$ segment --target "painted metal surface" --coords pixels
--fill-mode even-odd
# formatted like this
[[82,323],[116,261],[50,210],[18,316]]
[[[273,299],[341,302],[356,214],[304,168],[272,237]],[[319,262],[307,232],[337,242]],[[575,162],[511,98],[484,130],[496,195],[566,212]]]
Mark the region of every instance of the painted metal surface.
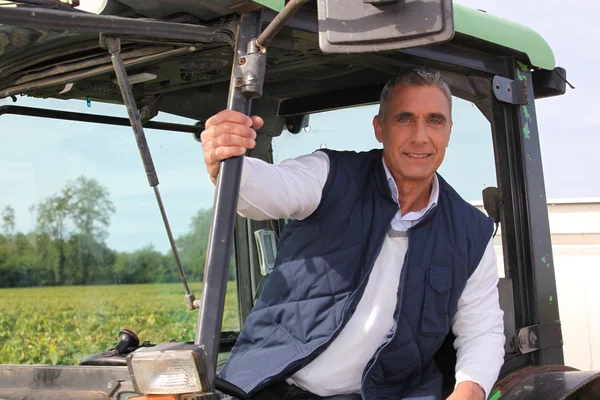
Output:
[[[527,292],[533,312],[533,324],[549,324],[559,320],[558,303],[549,224],[539,136],[534,99],[532,76],[528,66],[517,61],[514,78],[524,83],[527,88],[529,103],[518,107],[518,121],[520,129],[521,151],[520,157],[523,166],[524,186],[526,195],[524,199],[527,210],[528,218],[530,263],[529,268],[532,280],[529,285]],[[564,364],[562,345],[544,349],[536,353],[539,358],[540,365],[557,364]]]
[[0,23],[20,27],[28,27],[34,29],[55,29],[59,26],[66,31],[86,32],[91,33],[101,32],[106,35],[136,35],[158,39],[185,41],[192,43],[204,43],[221,42],[232,44],[232,38],[226,31],[224,26],[217,28],[195,25],[110,16],[105,16],[58,10],[19,8],[3,8],[0,14]]
[[127,367],[71,366],[42,366],[20,365],[0,365],[0,398],[19,398],[53,400],[58,399],[107,399],[119,392],[125,392],[134,393]]
[[549,44],[544,40],[542,36],[530,28],[496,16],[454,3],[454,8],[455,28],[456,32],[521,52],[527,55],[532,66],[541,68],[551,70],[556,66],[554,54]]
[[509,390],[502,394],[501,400],[563,400],[569,398],[569,396],[574,395],[576,399],[596,399],[600,398],[600,371],[552,371],[533,375],[523,380]]
[[[526,54],[532,66],[550,70],[556,67],[554,54],[549,44],[537,32],[523,25],[477,10],[458,4],[454,1],[453,8],[454,16],[455,32],[469,36]],[[279,12],[284,6],[284,0],[253,0],[256,2]]]
[[[203,345],[207,354],[207,373],[213,373],[216,369],[219,340],[219,332],[221,331],[229,263],[233,245],[234,230],[243,161],[243,157],[233,157],[222,162],[216,186],[212,218],[204,274],[204,285],[200,301],[201,302],[197,325],[195,343]],[[242,14],[237,34],[232,73],[230,83],[227,108],[249,115],[251,109],[252,99],[244,96],[243,91],[244,76],[241,69],[241,59],[247,55],[252,39],[259,35],[261,24],[259,14]],[[213,382],[214,377],[210,376],[208,381]]]
[[509,79],[499,76],[495,76],[492,83],[494,95],[498,99],[504,102],[511,104],[524,105],[528,103],[527,92],[523,82]]
[[577,369],[570,367],[559,365],[552,365],[550,366],[530,366],[517,370],[502,378],[495,384],[488,400],[494,398],[494,399],[499,398],[504,394],[508,392],[525,380],[533,376],[551,372],[560,372],[577,371]]
[[[504,76],[521,82],[526,88],[528,95],[528,105],[512,105],[494,98],[492,104],[493,117],[492,122],[494,148],[499,185],[502,195],[502,232],[503,240],[502,255],[505,267],[505,276],[512,281],[514,301],[514,321],[516,329],[539,324],[552,323],[559,320],[556,287],[552,265],[552,254],[539,141],[530,72],[527,67],[523,69],[514,59],[510,59]],[[515,350],[507,354],[506,361],[501,372],[502,377],[524,365],[563,365],[564,361],[561,346],[555,346],[523,354],[517,354]]]

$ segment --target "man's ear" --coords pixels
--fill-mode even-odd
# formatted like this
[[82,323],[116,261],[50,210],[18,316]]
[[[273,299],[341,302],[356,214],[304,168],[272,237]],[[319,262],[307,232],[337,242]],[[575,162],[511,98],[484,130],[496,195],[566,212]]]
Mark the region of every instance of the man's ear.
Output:
[[380,119],[379,115],[375,115],[372,122],[376,139],[380,143],[382,143],[383,138],[382,137],[382,128],[383,130],[381,118]]
[[449,129],[450,129],[447,145],[446,143],[446,147],[449,147],[450,139],[451,141],[452,131],[453,123],[451,120],[450,125]]

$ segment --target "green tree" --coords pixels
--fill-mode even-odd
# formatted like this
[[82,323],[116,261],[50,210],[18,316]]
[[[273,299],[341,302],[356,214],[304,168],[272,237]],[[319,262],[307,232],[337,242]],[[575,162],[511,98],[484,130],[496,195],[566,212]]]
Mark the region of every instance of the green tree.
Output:
[[[105,267],[105,256],[114,257],[108,253],[104,242],[108,234],[111,216],[116,210],[111,200],[109,191],[96,180],[80,176],[75,181],[69,182],[58,193],[39,203],[36,209],[38,228],[40,232],[48,234],[51,240],[48,244],[56,249],[57,256],[55,272],[57,284],[88,284],[91,275],[98,276],[102,275],[89,270]],[[49,257],[52,255],[52,251],[48,249],[42,253]]]
[[108,235],[108,229],[110,225],[111,215],[115,213],[116,209],[110,198],[110,192],[96,180],[80,176],[74,182],[67,184],[72,194],[71,207],[71,213],[78,237],[78,260],[80,279],[79,283],[88,284],[90,277],[90,267],[102,263],[105,253],[105,247],[104,242]]
[[65,270],[67,262],[66,255],[66,243],[68,218],[72,210],[72,199],[73,195],[71,187],[67,186],[58,193],[37,204],[37,218],[38,230],[49,235],[52,240],[48,244],[56,249],[58,254],[55,271],[55,282],[58,284],[64,284],[65,280]]
[[130,283],[147,283],[160,281],[156,278],[167,270],[166,261],[166,257],[158,251],[154,249],[151,244],[139,250],[129,253],[120,253],[116,259],[116,264],[114,268],[114,275],[119,283],[129,284]]
[[[180,256],[187,278],[191,280],[198,281],[203,280],[204,267],[206,256],[206,246],[207,246],[212,216],[212,210],[208,209],[200,209],[192,219],[190,225],[190,231],[177,239],[177,245],[180,251]],[[172,263],[173,268],[177,268],[174,261]]]
[[7,237],[0,235],[0,287],[18,287],[40,285],[45,285],[52,281],[52,277],[48,274],[53,272],[47,269],[40,261],[40,258],[30,243],[28,238],[23,234],[17,231],[9,241]]
[[2,226],[4,234],[9,238],[13,236],[15,229],[16,223],[15,210],[11,205],[7,205],[2,213]]
[[111,215],[115,213],[116,209],[110,198],[110,192],[96,180],[80,176],[74,182],[67,184],[72,194],[72,215],[74,223],[80,234],[89,235],[99,242],[104,242],[108,234],[108,229],[110,225]]
[[[200,209],[192,219],[190,225],[190,231],[177,239],[177,245],[179,249],[184,270],[188,279],[194,281],[201,281],[203,277],[210,229],[210,225],[212,220],[212,209]],[[229,271],[229,280],[235,279],[235,266],[234,255],[232,254]],[[172,270],[178,271],[174,260],[169,262],[172,264]],[[177,272],[175,279],[180,280]]]

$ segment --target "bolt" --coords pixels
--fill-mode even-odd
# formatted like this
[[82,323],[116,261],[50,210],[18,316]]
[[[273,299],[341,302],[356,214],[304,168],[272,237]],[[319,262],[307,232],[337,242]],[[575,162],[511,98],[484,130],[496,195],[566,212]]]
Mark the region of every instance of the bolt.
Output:
[[242,57],[239,60],[239,65],[244,65],[246,62],[246,58]]
[[236,78],[235,81],[235,85],[238,86],[242,86],[243,82],[242,78]]
[[531,332],[530,335],[530,341],[533,345],[534,344],[537,342],[537,337],[534,332]]
[[109,396],[112,396],[119,388],[121,384],[117,381],[112,381],[107,384],[107,387],[109,391]]

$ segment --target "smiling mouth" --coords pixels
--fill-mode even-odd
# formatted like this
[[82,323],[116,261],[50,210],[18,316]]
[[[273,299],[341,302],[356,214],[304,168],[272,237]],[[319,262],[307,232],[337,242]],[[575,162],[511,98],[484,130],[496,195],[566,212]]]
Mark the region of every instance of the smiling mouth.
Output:
[[415,159],[425,159],[431,156],[433,154],[429,153],[404,153],[407,157]]

